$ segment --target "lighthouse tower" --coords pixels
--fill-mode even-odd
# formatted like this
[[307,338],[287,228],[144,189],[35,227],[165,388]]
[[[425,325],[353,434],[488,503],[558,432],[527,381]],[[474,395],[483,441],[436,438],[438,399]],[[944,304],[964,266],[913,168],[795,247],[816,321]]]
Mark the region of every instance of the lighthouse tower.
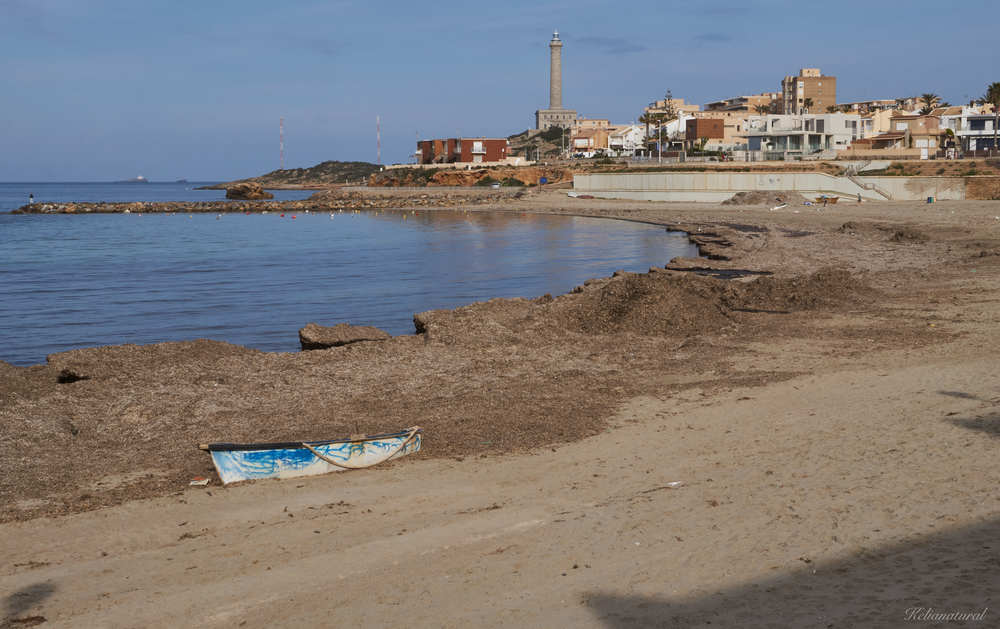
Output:
[[553,126],[568,127],[572,126],[577,114],[575,110],[565,109],[562,105],[562,51],[563,43],[559,37],[558,31],[555,31],[549,43],[550,53],[550,101],[548,109],[540,109],[535,112],[536,122],[536,129],[545,130]]

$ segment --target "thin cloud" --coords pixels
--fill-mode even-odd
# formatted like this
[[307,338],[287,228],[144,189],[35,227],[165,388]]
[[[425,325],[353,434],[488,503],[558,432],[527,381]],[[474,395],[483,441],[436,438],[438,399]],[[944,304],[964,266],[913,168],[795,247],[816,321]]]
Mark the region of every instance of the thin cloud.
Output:
[[718,17],[731,17],[744,16],[750,14],[750,8],[745,6],[715,6],[709,7],[693,6],[692,11],[697,14]]
[[622,37],[612,37],[588,36],[577,39],[584,46],[595,48],[604,53],[609,54],[624,54],[642,52],[648,49],[646,46],[634,42]]
[[724,44],[733,41],[733,37],[727,34],[715,32],[709,32],[707,33],[703,33],[698,35],[693,38],[694,43],[697,45]]

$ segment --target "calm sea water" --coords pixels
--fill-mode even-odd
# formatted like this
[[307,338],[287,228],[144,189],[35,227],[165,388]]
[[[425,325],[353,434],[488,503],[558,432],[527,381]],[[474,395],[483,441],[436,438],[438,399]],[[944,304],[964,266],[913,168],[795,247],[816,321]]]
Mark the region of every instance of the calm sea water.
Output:
[[412,314],[430,309],[450,308],[494,297],[535,297],[546,293],[561,294],[590,277],[606,276],[617,269],[643,271],[679,255],[698,255],[683,235],[652,226],[619,221],[565,217],[436,211],[405,214],[302,213],[293,218],[276,214],[13,215],[0,213],[0,360],[20,365],[43,363],[47,354],[87,346],[210,338],[270,351],[299,351],[297,331],[307,323],[373,325],[394,334],[413,333]]

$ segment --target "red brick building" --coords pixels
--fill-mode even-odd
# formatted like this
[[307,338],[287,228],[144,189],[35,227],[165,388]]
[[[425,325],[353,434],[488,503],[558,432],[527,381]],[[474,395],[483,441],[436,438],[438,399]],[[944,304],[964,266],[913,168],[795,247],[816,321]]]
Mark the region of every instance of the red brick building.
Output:
[[723,118],[694,118],[686,121],[686,125],[685,140],[689,143],[694,143],[703,138],[710,139],[724,139],[725,135],[725,126]]
[[509,149],[509,141],[504,138],[450,138],[419,141],[417,145],[417,161],[421,164],[448,163],[466,163],[497,162],[502,161],[508,157]]

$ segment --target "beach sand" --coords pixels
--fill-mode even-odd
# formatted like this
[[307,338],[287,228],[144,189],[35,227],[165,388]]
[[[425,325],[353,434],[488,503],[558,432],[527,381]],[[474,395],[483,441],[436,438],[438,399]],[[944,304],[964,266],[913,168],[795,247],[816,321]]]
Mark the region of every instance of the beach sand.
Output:
[[[595,627],[669,626],[908,627],[922,613],[988,613],[972,627],[995,624],[1000,567],[999,468],[1000,202],[838,204],[825,210],[588,200],[542,192],[497,210],[554,212],[648,221],[686,229],[713,259],[680,260],[654,273],[607,278],[555,299],[498,300],[420,316],[425,334],[316,352],[270,355],[211,342],[83,350],[53,356],[48,366],[0,372],[0,453],[5,463],[0,585],[6,619],[56,626],[231,626],[340,625]],[[396,429],[416,423],[426,427],[424,452],[375,469],[296,480],[188,488],[187,480],[211,469],[198,441]],[[59,372],[86,379],[58,384]]]

